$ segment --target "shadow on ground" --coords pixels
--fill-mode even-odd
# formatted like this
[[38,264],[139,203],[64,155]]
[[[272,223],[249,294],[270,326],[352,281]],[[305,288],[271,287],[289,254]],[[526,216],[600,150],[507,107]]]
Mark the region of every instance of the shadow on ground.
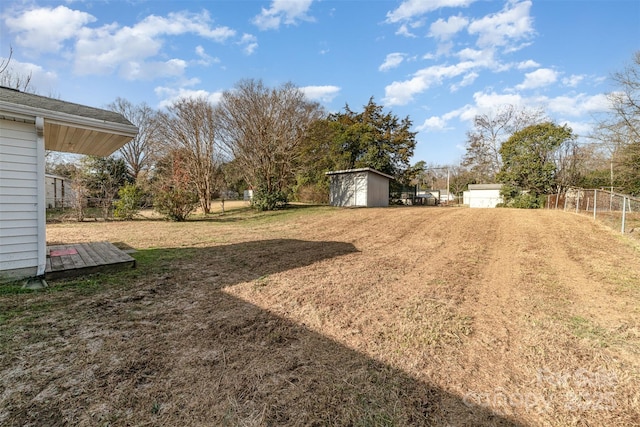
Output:
[[0,324],[3,348],[0,364],[0,425],[34,425],[354,425],[365,426],[398,425],[410,426],[433,425],[517,425],[514,421],[466,403],[463,396],[455,395],[351,349],[308,328],[224,292],[226,287],[358,252],[352,244],[279,239],[257,241],[208,248],[164,249],[138,251],[139,269],[126,287],[107,285],[98,293],[82,296],[70,291],[0,298],[2,310],[10,310],[12,306],[50,299],[46,311],[25,315]]

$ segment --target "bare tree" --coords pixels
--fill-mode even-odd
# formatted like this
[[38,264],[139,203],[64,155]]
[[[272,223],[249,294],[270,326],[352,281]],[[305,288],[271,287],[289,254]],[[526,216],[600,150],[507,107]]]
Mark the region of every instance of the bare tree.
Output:
[[220,141],[227,157],[235,160],[249,185],[262,190],[267,194],[272,195],[284,192],[293,181],[296,167],[302,153],[302,144],[312,122],[323,117],[324,113],[318,104],[307,100],[301,90],[291,83],[287,83],[275,89],[268,89],[261,81],[243,80],[236,85],[234,89],[225,92],[218,107],[218,119],[220,131]]
[[10,65],[13,55],[13,48],[10,46],[9,57],[0,59],[0,86],[12,88],[25,92],[35,92],[30,86],[32,76],[31,72],[26,74],[20,73],[16,73]]
[[158,129],[163,144],[167,145],[167,152],[174,150],[180,150],[184,154],[190,179],[196,190],[198,195],[200,206],[205,214],[210,213],[215,174],[218,169],[220,157],[217,151],[216,136],[217,131],[214,116],[214,107],[204,98],[184,98],[177,101],[167,109],[167,112],[159,113],[158,117],[160,125]]
[[470,167],[478,181],[495,181],[495,177],[502,167],[502,162],[499,150],[503,143],[514,133],[523,129],[527,126],[543,122],[546,118],[543,110],[520,109],[512,105],[504,105],[497,110],[495,114],[485,114],[474,116],[474,130],[467,132],[466,154],[463,159],[463,165]]
[[158,122],[156,118],[156,111],[144,103],[136,105],[125,99],[118,97],[114,102],[108,105],[108,109],[121,114],[138,128],[138,132],[135,138],[121,148],[118,152],[127,165],[128,171],[132,178],[136,181],[141,173],[150,169],[154,164],[158,150]]
[[612,92],[607,95],[611,105],[610,113],[603,119],[599,121],[591,137],[600,143],[600,146],[605,148],[609,155],[609,183],[612,190],[616,187],[623,191],[635,194],[640,194],[640,145],[640,51],[636,51],[633,57],[633,61],[621,71],[613,74],[612,79],[618,90]]
[[620,124],[619,128],[626,134],[627,138],[631,138],[631,142],[636,142],[640,141],[640,50],[634,54],[633,62],[622,71],[613,74],[612,78],[614,82],[620,89],[607,95],[611,103],[614,117],[614,122]]

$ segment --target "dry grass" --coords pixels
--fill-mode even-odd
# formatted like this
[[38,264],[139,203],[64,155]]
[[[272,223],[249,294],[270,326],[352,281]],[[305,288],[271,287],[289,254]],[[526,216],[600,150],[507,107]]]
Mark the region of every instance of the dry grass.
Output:
[[137,248],[138,269],[55,284],[48,291],[0,296],[0,425],[461,425],[638,425],[640,369],[640,252],[636,244],[584,217],[551,211],[477,210],[450,208],[399,208],[343,210],[324,207],[304,207],[258,215],[239,205],[233,211],[179,224],[150,219],[130,222],[52,224],[47,228],[50,243],[107,240]]

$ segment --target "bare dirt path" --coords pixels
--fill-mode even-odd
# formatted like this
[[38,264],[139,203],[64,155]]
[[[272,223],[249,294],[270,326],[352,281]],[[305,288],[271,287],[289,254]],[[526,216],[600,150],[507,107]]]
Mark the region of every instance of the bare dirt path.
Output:
[[49,242],[108,240],[139,248],[139,270],[123,275],[100,276],[78,284],[59,284],[60,291],[38,294],[0,296],[0,425],[97,425],[560,425],[640,425],[640,247],[585,217],[553,211],[481,210],[451,208],[319,209],[262,216],[227,216],[179,224],[156,221],[68,224],[54,224],[47,228]]

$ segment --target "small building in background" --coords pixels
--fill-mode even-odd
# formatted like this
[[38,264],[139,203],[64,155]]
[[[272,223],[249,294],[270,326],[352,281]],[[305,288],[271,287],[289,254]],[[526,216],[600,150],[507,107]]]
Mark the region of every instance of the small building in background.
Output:
[[62,176],[50,174],[45,174],[46,209],[65,208],[72,207],[73,201],[73,191],[71,181],[67,178]]
[[371,168],[360,168],[347,170],[331,171],[326,173],[330,178],[330,194],[329,201],[332,206],[349,207],[384,207],[389,206],[389,184],[393,177]]
[[499,194],[503,184],[470,184],[467,191],[463,192],[463,202],[471,208],[495,208],[499,203],[503,203],[503,197]]

